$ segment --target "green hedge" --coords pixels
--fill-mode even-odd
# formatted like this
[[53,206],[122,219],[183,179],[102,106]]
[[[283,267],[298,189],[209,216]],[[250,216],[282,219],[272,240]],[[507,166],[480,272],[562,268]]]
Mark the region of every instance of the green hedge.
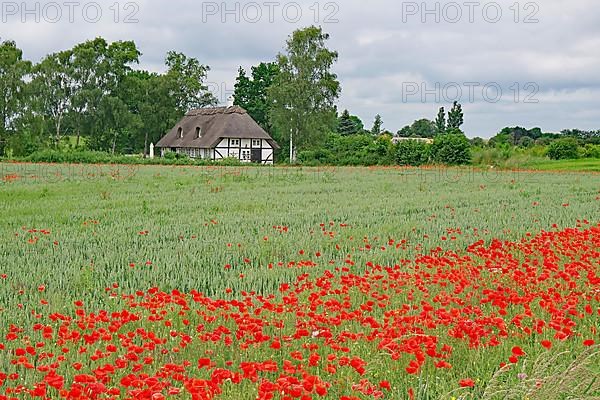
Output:
[[44,150],[35,152],[27,157],[15,158],[14,157],[6,160],[37,163],[76,164],[124,164],[147,165],[196,165],[198,166],[215,164],[229,166],[240,166],[245,165],[238,160],[230,158],[219,161],[192,159],[186,156],[179,155],[161,158],[144,158],[139,155],[128,156],[122,155],[113,155],[104,152],[88,151],[71,151]]
[[435,137],[431,150],[432,157],[434,161],[440,164],[453,165],[463,165],[471,163],[472,158],[470,141],[460,131],[456,130],[456,132],[446,133]]
[[579,146],[577,140],[573,138],[564,138],[553,141],[549,146],[547,154],[549,158],[554,160],[573,159],[577,159],[579,156]]
[[431,159],[431,151],[432,145],[427,143],[414,140],[403,140],[398,142],[395,149],[396,161],[398,165],[407,166],[421,166],[430,163]]

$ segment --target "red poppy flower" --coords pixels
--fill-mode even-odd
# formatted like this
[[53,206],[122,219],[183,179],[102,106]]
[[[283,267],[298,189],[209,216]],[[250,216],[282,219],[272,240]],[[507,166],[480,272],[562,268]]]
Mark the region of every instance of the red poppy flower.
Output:
[[475,382],[470,378],[464,378],[466,379],[461,379],[459,382],[460,387],[473,387],[475,386]]
[[543,340],[539,343],[541,343],[541,345],[547,349],[550,349],[552,346],[552,342],[548,340]]

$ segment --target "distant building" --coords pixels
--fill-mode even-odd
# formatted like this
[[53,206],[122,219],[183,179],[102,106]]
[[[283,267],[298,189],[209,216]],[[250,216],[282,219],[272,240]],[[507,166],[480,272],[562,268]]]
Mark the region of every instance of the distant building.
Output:
[[180,121],[154,146],[160,149],[163,157],[168,151],[186,155],[192,158],[206,159],[215,161],[227,158],[236,158],[243,162],[266,164],[274,164],[274,151],[279,148],[278,144],[260,127],[244,109],[238,106],[229,107],[203,108],[191,111]]
[[402,141],[412,140],[429,144],[433,144],[434,140],[435,139],[427,138],[405,137],[400,137],[396,136],[392,138],[392,140],[393,144],[397,144]]

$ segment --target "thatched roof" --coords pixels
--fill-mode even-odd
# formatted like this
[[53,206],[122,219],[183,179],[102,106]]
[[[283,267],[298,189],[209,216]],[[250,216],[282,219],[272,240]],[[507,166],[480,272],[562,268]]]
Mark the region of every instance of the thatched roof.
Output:
[[[274,149],[279,149],[278,145],[252,118],[244,109],[238,106],[231,107],[204,108],[192,110],[180,121],[157,143],[155,147],[164,148],[174,147],[179,148],[213,148],[224,138],[255,139],[266,139]],[[197,138],[197,128],[200,128],[201,136]],[[182,128],[183,138],[178,134]]]

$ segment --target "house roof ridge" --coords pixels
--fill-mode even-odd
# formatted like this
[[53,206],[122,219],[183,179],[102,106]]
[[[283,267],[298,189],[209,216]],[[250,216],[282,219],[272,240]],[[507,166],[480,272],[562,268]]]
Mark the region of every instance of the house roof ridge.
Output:
[[239,106],[236,105],[232,106],[209,107],[199,108],[190,110],[186,115],[190,117],[204,115],[229,114],[247,114],[246,110]]
[[230,106],[228,107],[209,107],[190,110],[155,146],[161,148],[169,147],[214,148],[223,138],[248,139],[263,139],[269,141],[272,147],[280,148],[269,134],[261,127],[256,122],[245,109],[239,106]]

